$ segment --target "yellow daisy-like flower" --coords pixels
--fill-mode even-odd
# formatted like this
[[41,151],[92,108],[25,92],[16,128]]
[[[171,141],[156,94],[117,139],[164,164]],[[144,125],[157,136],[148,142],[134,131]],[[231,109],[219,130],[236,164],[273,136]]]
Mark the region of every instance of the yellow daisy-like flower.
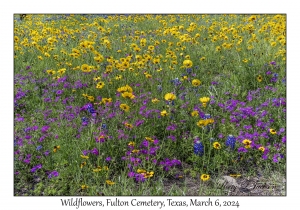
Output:
[[59,144],[58,146],[54,146],[53,152],[55,152],[53,153],[57,152],[58,148],[59,150],[60,148]]
[[93,80],[96,81],[100,80],[101,78],[99,75],[98,77],[94,77]]
[[183,62],[183,66],[187,68],[191,68],[193,66],[193,62],[190,60],[184,60]]
[[208,119],[207,120],[208,124],[213,124],[214,123],[214,119],[210,118]]
[[81,188],[83,190],[85,190],[86,189],[90,187],[86,185],[82,185]]
[[263,79],[261,75],[259,75],[258,77],[257,75],[257,80],[258,82],[262,82],[262,78]]
[[114,185],[116,183],[109,180],[106,180],[106,184],[110,185]]
[[89,156],[81,155],[80,154],[81,158],[85,159],[89,159]]
[[130,107],[126,104],[120,104],[120,108],[126,112],[128,112],[130,109]]
[[130,99],[134,99],[135,98],[135,94],[134,96],[131,92],[124,92],[123,94],[122,92],[122,97]]
[[200,61],[204,61],[206,58],[205,57],[201,57],[200,60]]
[[191,116],[194,117],[199,115],[199,112],[196,110],[195,110],[191,112]]
[[99,82],[98,84],[97,82],[96,88],[98,89],[102,89],[105,85],[105,83],[103,82]]
[[133,125],[129,123],[125,123],[125,127],[130,128],[130,129],[133,128]]
[[136,149],[135,149],[130,152],[132,153],[138,153],[140,151]]
[[244,147],[247,148],[247,149],[252,147],[251,146],[252,141],[248,139],[245,139],[245,141],[244,139],[242,143],[246,146]]
[[66,68],[61,68],[63,69],[60,69],[56,72],[59,73],[61,75],[65,73],[66,72]]
[[149,79],[153,77],[152,76],[151,74],[145,74],[145,77]]
[[262,146],[257,149],[263,152],[266,151],[264,150],[266,149]]
[[102,62],[104,59],[104,57],[102,56],[96,56],[98,57],[94,57],[94,60],[98,63]]
[[89,65],[88,64],[84,64],[81,66],[81,70],[84,72],[91,72],[91,69]]
[[135,146],[135,142],[132,142],[132,141],[128,143],[128,146]]
[[86,164],[86,162],[82,162],[80,165],[80,168],[83,168]]
[[201,81],[197,79],[193,79],[195,80],[192,80],[192,85],[195,87],[199,86],[201,83]]
[[148,50],[151,51],[153,51],[155,47],[151,45],[149,47],[148,45]]
[[152,170],[151,172],[149,172],[143,173],[144,178],[148,178],[153,177],[154,173]]
[[269,129],[269,132],[273,135],[275,135],[277,132],[273,129]]
[[200,120],[197,122],[197,126],[200,127],[207,126],[209,122],[206,120]]
[[203,97],[199,99],[201,103],[208,103],[210,100],[210,98],[208,97]]
[[115,78],[115,80],[121,80],[122,78],[122,76],[121,75],[117,75]]
[[47,70],[47,72],[49,75],[53,75],[56,74],[56,71],[52,70]]
[[166,99],[164,100],[171,101],[172,101],[176,99],[176,96],[172,93],[167,93],[164,98]]
[[138,169],[137,172],[138,173],[146,173],[146,170],[142,169]]
[[214,142],[213,145],[214,148],[217,149],[221,149],[221,144],[218,142]]
[[98,167],[95,169],[93,169],[93,172],[100,172],[102,170],[100,166],[96,166]]
[[182,82],[184,80],[188,80],[188,76],[183,76],[182,78]]
[[92,96],[88,96],[87,99],[92,102],[93,102],[95,98]]
[[101,103],[106,104],[107,103],[111,103],[112,102],[112,98],[102,98]]
[[18,36],[14,36],[14,40],[15,42],[19,42],[19,37]]
[[161,113],[161,117],[162,115],[163,117],[168,115],[167,111],[166,110],[162,110],[164,111],[161,111],[160,115]]
[[202,174],[200,178],[202,181],[208,181],[210,178],[211,177],[207,174]]
[[145,137],[146,140],[150,142],[154,142],[154,140],[150,137]]
[[154,104],[159,102],[159,99],[155,98],[153,100],[152,98],[152,103],[154,103]]

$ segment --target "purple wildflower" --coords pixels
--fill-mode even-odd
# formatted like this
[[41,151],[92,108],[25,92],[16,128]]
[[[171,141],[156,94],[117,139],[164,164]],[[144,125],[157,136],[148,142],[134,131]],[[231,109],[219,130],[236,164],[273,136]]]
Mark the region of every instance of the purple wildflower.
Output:
[[57,95],[61,95],[63,92],[63,90],[57,90],[56,93]]
[[95,155],[98,156],[99,154],[99,152],[97,148],[93,148],[90,152]]
[[145,180],[144,176],[141,174],[135,174],[135,180],[138,182],[144,182]]
[[284,143],[285,145],[286,141],[286,136],[285,136],[283,137],[282,138],[282,143]]
[[278,163],[279,161],[279,157],[281,160],[284,156],[281,154],[275,154],[273,157],[273,161],[274,163]]
[[130,177],[131,178],[135,176],[135,173],[131,171],[131,172],[128,173],[128,177]]
[[172,131],[176,130],[177,126],[174,124],[167,126],[166,130],[171,130]]
[[44,155],[47,156],[50,154],[50,151],[48,150],[44,152]]
[[54,171],[51,172],[48,176],[49,179],[51,179],[51,178],[59,176],[59,173],[58,172],[54,170]]
[[43,126],[41,129],[42,134],[43,133],[47,133],[48,129],[49,131],[50,126]]
[[176,141],[176,137],[172,135],[168,136],[168,139],[171,139],[172,141]]
[[238,152],[241,153],[241,152],[246,153],[247,151],[247,149],[243,147],[239,147],[241,148],[238,148]]
[[39,164],[35,166],[31,169],[32,174],[33,173],[37,170],[42,168],[42,164]]

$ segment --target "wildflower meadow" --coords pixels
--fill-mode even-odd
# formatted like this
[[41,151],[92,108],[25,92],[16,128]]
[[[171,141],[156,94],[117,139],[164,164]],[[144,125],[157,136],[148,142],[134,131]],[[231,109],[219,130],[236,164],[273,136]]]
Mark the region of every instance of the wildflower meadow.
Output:
[[[282,14],[170,14],[166,15],[158,14],[63,14],[14,14],[14,196],[125,196],[224,195],[285,195],[286,160],[286,15]],[[265,191],[253,191],[246,182],[265,185]]]

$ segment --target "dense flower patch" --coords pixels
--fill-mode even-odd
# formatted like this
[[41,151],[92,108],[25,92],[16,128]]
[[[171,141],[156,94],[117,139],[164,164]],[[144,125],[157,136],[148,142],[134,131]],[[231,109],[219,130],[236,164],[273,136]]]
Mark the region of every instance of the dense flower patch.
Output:
[[157,181],[172,177],[177,180],[195,174],[198,181],[207,184],[222,174],[243,174],[267,167],[285,171],[286,151],[286,71],[285,67],[286,45],[285,35],[287,18],[283,15],[28,15],[15,18],[14,35],[14,149],[15,195],[21,187],[28,186],[27,195],[93,195],[105,191],[117,195],[119,188],[149,187]]

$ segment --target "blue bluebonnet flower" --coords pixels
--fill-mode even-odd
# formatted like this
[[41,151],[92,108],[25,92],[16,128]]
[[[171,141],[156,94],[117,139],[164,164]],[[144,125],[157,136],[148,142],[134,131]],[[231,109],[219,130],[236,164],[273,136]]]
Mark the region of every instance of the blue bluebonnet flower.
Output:
[[43,147],[40,145],[38,146],[37,146],[36,150],[38,151]]
[[162,85],[158,85],[157,87],[159,92],[163,91],[162,90]]
[[86,117],[82,117],[82,122],[88,122],[88,118]]
[[197,141],[198,142],[194,143],[194,153],[197,155],[202,156],[204,153],[204,147],[202,143],[203,142]]
[[192,73],[192,69],[191,68],[187,68],[186,71],[189,75],[190,74]]
[[210,119],[211,117],[211,115],[209,114],[205,114],[203,118],[204,119]]
[[173,101],[167,100],[169,101],[166,101],[167,106],[168,105],[170,105],[174,106],[175,104],[175,102]]
[[103,123],[101,126],[102,129],[107,129],[107,124]]
[[234,149],[235,145],[236,139],[233,135],[229,135],[225,143],[225,145],[231,148],[232,149]]
[[84,117],[82,117],[82,125],[84,125],[84,126],[88,124],[89,120],[88,118]]
[[180,82],[179,78],[175,78],[174,80],[170,80],[172,81],[170,82],[176,86],[177,86],[181,84],[181,80]]
[[96,112],[91,104],[88,104],[87,107],[87,111],[88,109],[89,113],[92,113],[90,114],[96,113]]

